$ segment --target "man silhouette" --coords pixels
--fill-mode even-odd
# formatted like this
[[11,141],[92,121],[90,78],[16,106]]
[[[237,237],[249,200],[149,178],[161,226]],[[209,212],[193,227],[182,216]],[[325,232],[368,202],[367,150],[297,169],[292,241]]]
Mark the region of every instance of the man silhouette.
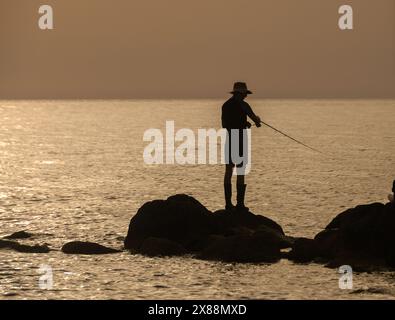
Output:
[[235,208],[232,203],[232,177],[235,166],[239,169],[237,177],[237,204],[236,209],[239,211],[247,211],[249,210],[244,203],[246,188],[245,179],[245,175],[243,171],[244,163],[234,163],[234,153],[238,150],[238,154],[243,160],[248,152],[248,138],[246,129],[252,126],[247,120],[247,116],[254,122],[257,127],[261,127],[261,120],[252,110],[249,104],[243,100],[249,95],[253,93],[247,87],[246,83],[242,82],[236,82],[232,92],[232,96],[222,107],[222,127],[227,130],[227,136],[225,152],[226,166],[224,181],[225,205],[225,210],[232,210]]

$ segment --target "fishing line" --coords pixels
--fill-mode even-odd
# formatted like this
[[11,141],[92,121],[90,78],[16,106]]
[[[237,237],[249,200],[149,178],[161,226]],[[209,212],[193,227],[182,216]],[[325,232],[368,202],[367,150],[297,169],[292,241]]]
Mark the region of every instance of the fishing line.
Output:
[[278,129],[274,127],[269,124],[262,121],[260,123],[270,128],[278,133],[279,133],[284,136],[301,145],[311,150],[321,154],[326,155],[325,153],[304,143],[294,138]]

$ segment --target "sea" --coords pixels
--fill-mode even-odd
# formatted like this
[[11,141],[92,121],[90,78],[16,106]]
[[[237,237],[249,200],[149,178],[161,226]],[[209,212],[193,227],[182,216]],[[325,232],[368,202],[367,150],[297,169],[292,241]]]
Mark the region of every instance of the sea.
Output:
[[[352,289],[341,289],[339,271],[319,264],[298,264],[285,260],[272,264],[243,264],[200,261],[191,257],[163,258],[150,258],[125,252],[103,256],[64,255],[59,249],[69,241],[90,241],[121,249],[131,219],[145,202],[181,193],[193,196],[212,211],[223,208],[223,164],[146,164],[143,157],[144,151],[149,143],[142,138],[148,129],[160,129],[165,135],[166,121],[174,121],[175,130],[186,128],[194,131],[221,127],[221,106],[225,100],[140,100],[0,101],[0,237],[22,230],[32,233],[34,238],[19,241],[26,244],[46,244],[54,250],[48,254],[29,254],[0,249],[0,299],[337,299],[395,299],[395,272],[353,273]],[[339,213],[356,205],[377,202],[386,202],[395,178],[395,100],[258,100],[248,100],[254,110],[264,121],[323,153],[318,153],[302,146],[267,127],[252,128],[252,149],[251,170],[247,178],[246,203],[253,213],[266,216],[278,222],[289,236],[314,237]],[[44,287],[46,276],[51,276],[51,286]]]

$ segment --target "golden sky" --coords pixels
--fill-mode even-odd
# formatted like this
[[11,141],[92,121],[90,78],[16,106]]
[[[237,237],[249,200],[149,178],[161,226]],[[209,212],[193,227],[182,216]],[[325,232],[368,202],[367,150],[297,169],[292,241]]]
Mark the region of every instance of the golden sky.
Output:
[[[395,97],[395,0],[296,0],[165,0],[44,0],[0,0],[0,99],[21,98],[202,98],[223,97],[231,88],[234,81],[246,81],[259,98],[310,98],[319,97],[334,98]],[[338,27],[338,7],[343,4],[351,4],[354,9],[354,31],[340,31]],[[55,30],[41,31],[38,27],[38,7],[44,4],[53,5]]]

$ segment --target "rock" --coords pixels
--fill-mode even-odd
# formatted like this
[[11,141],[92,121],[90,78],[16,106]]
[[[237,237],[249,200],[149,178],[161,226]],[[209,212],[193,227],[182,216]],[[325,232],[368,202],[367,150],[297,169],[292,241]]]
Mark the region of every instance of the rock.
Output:
[[227,211],[221,210],[213,213],[206,208],[198,201],[192,197],[185,195],[176,195],[164,200],[157,200],[145,203],[131,220],[127,236],[124,243],[126,249],[132,252],[153,256],[175,256],[185,254],[193,254],[202,259],[241,262],[269,262],[278,261],[280,254],[280,249],[290,247],[292,243],[292,238],[286,237],[281,227],[271,219],[248,212]]
[[238,228],[243,227],[255,230],[261,226],[265,226],[280,234],[284,235],[284,232],[281,226],[272,220],[266,217],[260,215],[256,215],[250,212],[230,211],[220,210],[213,213],[213,219],[216,225],[216,228],[223,233],[233,228]]
[[15,250],[22,253],[48,253],[52,250],[46,245],[36,245],[32,246],[26,245],[20,245],[16,247]]
[[328,261],[341,253],[343,250],[339,245],[339,229],[335,228],[336,229],[325,229],[317,234],[314,238],[314,242],[315,246],[314,250],[316,257],[323,259],[323,261]]
[[281,255],[281,249],[285,248],[289,248],[292,244],[291,238],[289,238],[280,233],[278,229],[273,229],[263,224],[257,226],[256,231],[242,227],[240,230],[233,228],[232,231],[238,230],[234,235],[218,237],[216,240],[214,240],[198,254],[198,258],[206,260],[214,260],[228,262],[275,262],[279,260]]
[[292,245],[292,250],[289,252],[284,254],[284,257],[292,261],[299,263],[317,262],[317,261],[326,263],[332,258],[334,257],[334,252],[337,252],[336,246],[337,228],[332,230],[325,230],[321,232],[313,239],[303,238],[299,238],[295,239]]
[[373,203],[375,204],[359,206],[353,209],[347,210],[334,219],[326,228],[327,232],[316,237],[319,243],[330,243],[331,249],[328,245],[323,248],[326,255],[333,257],[339,256],[340,252],[344,256],[362,256],[373,260],[380,259],[386,260],[387,255],[391,254],[392,250],[392,246],[395,241],[395,212],[394,208],[391,204],[383,205],[385,204]]
[[200,252],[211,245],[218,240],[226,238],[223,236],[214,234],[212,235],[206,235],[199,238],[196,238],[195,241],[191,242],[189,246],[189,252],[192,253],[196,253]]
[[284,249],[292,247],[293,244],[295,240],[294,238],[285,236],[285,235],[282,230],[283,229],[279,230],[276,228],[274,229],[264,224],[258,226],[256,230],[253,234],[254,238],[258,239],[259,241],[264,242],[280,249]]
[[18,231],[20,232],[16,232],[8,236],[4,237],[4,239],[12,240],[21,239],[27,239],[33,237],[33,234],[29,233],[25,231]]
[[287,254],[286,257],[290,260],[300,263],[305,263],[313,261],[315,258],[319,256],[319,250],[316,241],[312,239],[302,238],[298,238],[294,243],[292,247],[292,251]]
[[133,250],[138,252],[143,242],[150,237],[170,240],[175,242],[186,248],[198,239],[204,236],[215,232],[215,225],[210,218],[210,211],[208,210],[194,198],[184,195],[177,195],[164,200],[157,200],[146,203],[139,209],[137,213],[131,220],[128,233],[124,243],[126,249]]
[[186,250],[182,246],[175,242],[170,240],[157,238],[147,238],[143,243],[138,253],[145,255],[153,257],[158,256],[180,256],[186,254]]
[[280,249],[277,247],[265,242],[254,236],[242,235],[236,235],[238,236],[225,237],[216,241],[200,253],[199,253],[197,257],[204,260],[211,260],[227,262],[252,263],[257,263],[261,262],[272,263],[277,262],[280,258]]
[[10,249],[18,252],[25,253],[47,253],[51,251],[49,247],[46,245],[33,245],[35,246],[25,245],[19,244],[18,242],[5,240],[0,240],[0,249]]
[[337,267],[343,265],[350,265],[356,269],[361,270],[377,270],[383,267],[394,268],[394,254],[393,245],[395,242],[395,206],[391,204],[372,203],[367,205],[361,205],[343,212],[333,219],[326,228],[315,236],[314,240],[305,239],[300,241],[296,241],[289,255],[290,259],[297,261],[311,261],[317,258],[322,258],[328,262],[327,267]]
[[386,261],[385,261],[388,267],[392,268],[390,269],[395,269],[395,250],[394,250],[390,252],[389,252],[387,256],[386,257]]
[[119,250],[103,246],[99,244],[89,242],[73,241],[75,242],[70,242],[66,244],[62,247],[61,251],[66,254],[74,254],[89,255],[110,254],[122,252]]

